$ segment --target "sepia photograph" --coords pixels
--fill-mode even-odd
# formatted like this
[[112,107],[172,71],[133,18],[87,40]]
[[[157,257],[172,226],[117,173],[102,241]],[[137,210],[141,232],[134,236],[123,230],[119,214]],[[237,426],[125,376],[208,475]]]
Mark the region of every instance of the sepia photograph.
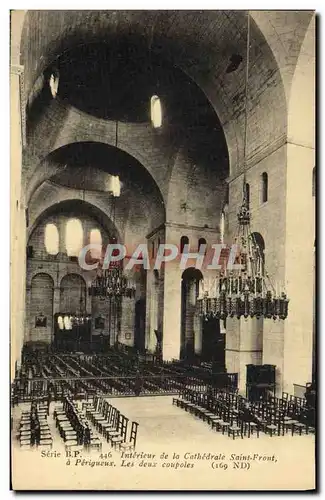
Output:
[[316,62],[317,14],[312,10],[10,10],[10,32],[10,416],[11,490],[20,491],[316,491],[317,336],[316,331]]

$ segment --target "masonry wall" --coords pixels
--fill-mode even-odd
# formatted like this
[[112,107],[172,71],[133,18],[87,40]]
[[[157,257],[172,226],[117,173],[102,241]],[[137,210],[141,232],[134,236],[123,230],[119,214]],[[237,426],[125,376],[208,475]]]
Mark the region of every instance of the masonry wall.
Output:
[[[285,274],[286,215],[287,183],[286,179],[287,157],[287,146],[282,146],[276,151],[267,156],[263,160],[249,168],[246,173],[246,181],[250,186],[251,231],[262,234],[265,244],[265,267],[274,285],[277,281],[283,288],[287,285]],[[277,389],[281,390],[283,386],[284,367],[283,363],[284,355],[284,320],[264,320],[260,325],[252,325],[250,319],[238,321],[235,319],[227,321],[226,348],[226,363],[228,371],[240,373],[240,387],[244,390],[246,379],[246,364],[276,364],[276,371]],[[237,213],[242,202],[244,177],[242,175],[230,179],[229,186],[229,232],[227,236],[228,243],[233,242],[237,224]],[[262,172],[268,173],[268,200],[264,204],[262,198]],[[246,327],[250,321],[250,328]]]
[[[28,312],[27,310],[27,320],[29,324],[29,331],[30,333],[29,340],[34,342],[38,341],[46,343],[51,343],[53,332],[53,298],[54,290],[53,286],[54,284],[52,279],[47,273],[39,273],[33,277],[31,284],[30,299],[30,307]],[[45,317],[46,323],[44,326],[37,326],[37,320],[41,315]]]

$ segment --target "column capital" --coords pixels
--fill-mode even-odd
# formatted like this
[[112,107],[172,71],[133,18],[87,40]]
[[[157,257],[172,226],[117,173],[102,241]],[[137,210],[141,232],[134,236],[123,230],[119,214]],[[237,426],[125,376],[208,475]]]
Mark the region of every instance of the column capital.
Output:
[[10,67],[10,74],[15,75],[22,75],[24,72],[24,67],[23,65],[11,64]]

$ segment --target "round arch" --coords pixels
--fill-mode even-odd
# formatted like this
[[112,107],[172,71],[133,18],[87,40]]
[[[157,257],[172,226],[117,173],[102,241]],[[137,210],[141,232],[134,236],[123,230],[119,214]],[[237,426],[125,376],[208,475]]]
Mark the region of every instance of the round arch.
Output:
[[39,213],[31,223],[28,229],[27,242],[29,240],[36,227],[44,220],[54,214],[61,213],[66,210],[71,210],[72,207],[74,211],[83,213],[84,212],[88,215],[93,217],[99,224],[111,237],[116,239],[117,242],[123,242],[122,236],[118,229],[109,216],[98,206],[87,201],[82,200],[68,199],[69,200],[60,201],[46,208]]
[[86,294],[87,290],[86,283],[83,277],[78,273],[68,273],[63,276],[60,282],[60,312],[79,313],[86,313]]
[[34,278],[38,278],[36,277],[40,275],[45,275],[49,277],[47,278],[50,278],[52,285],[50,286],[54,287],[55,279],[56,278],[54,273],[47,269],[46,272],[41,272],[38,270],[36,270],[30,275],[27,274],[27,279],[26,284],[27,288],[31,288]]
[[[121,161],[120,165],[125,165],[120,173],[121,177],[125,176],[129,177],[135,181],[135,168],[139,174],[137,177],[144,179],[144,187],[150,187],[161,200],[161,206],[164,211],[164,219],[165,217],[165,208],[167,197],[162,188],[164,184],[162,172],[153,169],[151,165],[138,148],[132,147],[130,142],[122,138],[119,142],[118,148],[114,142],[115,138],[112,132],[112,122],[103,122],[103,129],[101,134],[90,131],[95,128],[90,125],[96,120],[92,117],[74,108],[71,108],[71,116],[75,113],[81,117],[81,120],[76,120],[71,117],[71,123],[76,125],[69,129],[69,134],[64,134],[58,140],[53,148],[46,152],[46,156],[39,159],[27,184],[26,197],[28,203],[37,189],[41,184],[62,173],[67,167],[67,163],[63,161],[64,154],[73,148],[95,149],[96,147],[100,152],[106,150],[106,155],[115,156]],[[122,137],[132,136],[136,131],[131,124],[123,124],[124,129]],[[157,149],[159,158],[163,161],[163,155],[159,153],[159,149]],[[125,169],[127,164],[129,170]]]
[[52,288],[54,287],[54,279],[52,275],[48,272],[41,272],[35,271],[35,273],[30,277],[31,286],[33,285],[33,281],[37,280],[39,278],[43,278],[47,280]]

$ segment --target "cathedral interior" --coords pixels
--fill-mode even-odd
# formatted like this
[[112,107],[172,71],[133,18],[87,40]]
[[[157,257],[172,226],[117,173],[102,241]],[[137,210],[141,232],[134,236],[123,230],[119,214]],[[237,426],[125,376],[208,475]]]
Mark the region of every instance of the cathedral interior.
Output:
[[[315,425],[316,357],[315,309],[315,14],[311,11],[85,11],[12,11],[11,55],[12,163],[11,204],[11,388],[13,434],[19,448],[63,446],[67,449],[112,447],[116,451],[133,449],[143,443],[178,433],[179,440],[194,431],[204,442],[255,438],[304,440],[313,438]],[[247,232],[246,261],[237,256],[242,276],[196,265],[195,258],[203,244],[205,257],[216,244],[230,249],[240,228]],[[105,249],[121,245],[127,250],[124,258],[99,271]],[[180,256],[159,267],[154,264],[162,244],[176,246]],[[166,426],[153,427],[154,415],[166,415]],[[80,265],[80,251],[90,245],[85,267]],[[146,248],[149,265],[139,264]],[[188,251],[188,259],[183,269],[179,260]],[[241,292],[235,287],[251,279]],[[134,256],[137,266],[125,265]],[[268,280],[273,283],[271,292],[266,290]]]

